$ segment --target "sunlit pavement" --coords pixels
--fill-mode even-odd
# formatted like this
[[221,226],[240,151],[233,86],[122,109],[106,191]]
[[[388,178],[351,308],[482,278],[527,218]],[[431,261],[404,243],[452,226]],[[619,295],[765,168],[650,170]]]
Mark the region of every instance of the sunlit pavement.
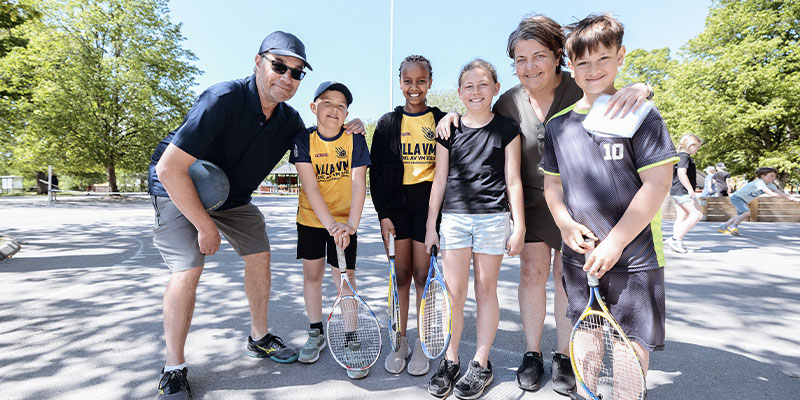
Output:
[[[153,210],[146,196],[112,200],[63,196],[51,206],[44,197],[0,197],[0,235],[15,238],[24,248],[15,257],[0,264],[0,399],[154,399],[164,356],[161,297],[169,275],[152,243]],[[744,223],[739,237],[719,234],[714,223],[700,223],[684,240],[692,252],[679,255],[667,249],[667,350],[653,354],[648,378],[648,399],[796,398],[800,377],[800,223]],[[433,362],[428,376],[391,375],[382,368],[388,340],[384,340],[384,353],[365,379],[351,382],[326,349],[317,364],[282,364],[247,357],[244,352],[250,317],[243,288],[243,263],[226,242],[219,253],[207,258],[186,350],[190,381],[196,399],[336,399],[411,398],[428,399],[426,383],[439,361]],[[270,330],[299,349],[305,341],[308,324],[302,297],[301,263],[295,259],[295,229],[296,197],[257,197],[254,201],[265,214],[272,247],[272,293],[270,305]],[[517,306],[518,258],[505,258],[499,284],[501,320],[491,357],[496,377],[483,399],[566,399],[552,391],[549,378],[550,351],[556,347],[550,294],[543,343],[547,382],[537,393],[522,392],[513,380],[525,348]],[[376,214],[368,199],[359,233],[358,289],[379,317],[385,317],[388,267],[380,240]],[[475,305],[472,291],[466,304],[465,329],[460,353],[464,369],[475,347]],[[327,278],[323,288],[323,314],[327,313],[337,290]],[[411,310],[409,337],[415,338],[415,312]],[[665,221],[665,236],[671,232],[670,221]]]

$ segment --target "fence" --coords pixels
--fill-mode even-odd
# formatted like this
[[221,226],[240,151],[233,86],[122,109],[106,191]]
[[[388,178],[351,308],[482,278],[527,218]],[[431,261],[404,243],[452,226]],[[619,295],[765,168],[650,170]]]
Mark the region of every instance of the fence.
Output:
[[[751,212],[749,221],[754,222],[800,222],[800,204],[789,201],[784,199],[771,197],[761,197],[754,200],[748,204]],[[706,221],[726,221],[730,218],[736,215],[736,209],[731,203],[728,197],[710,197],[701,203]],[[662,219],[675,220],[675,206],[673,201],[669,195],[662,204]]]

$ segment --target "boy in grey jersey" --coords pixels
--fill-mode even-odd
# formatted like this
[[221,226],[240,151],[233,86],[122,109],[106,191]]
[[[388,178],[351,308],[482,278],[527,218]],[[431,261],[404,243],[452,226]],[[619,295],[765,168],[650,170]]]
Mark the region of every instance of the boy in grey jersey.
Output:
[[[663,255],[658,211],[672,184],[672,165],[678,158],[660,114],[655,108],[646,116],[640,128],[632,138],[594,136],[586,131],[582,123],[592,104],[601,94],[613,94],[617,69],[624,61],[625,49],[622,45],[623,27],[611,15],[592,15],[572,25],[566,45],[573,77],[585,94],[576,104],[553,117],[546,126],[545,144],[541,166],[545,173],[545,196],[556,223],[560,228],[563,244],[563,274],[568,300],[568,315],[575,323],[588,299],[588,287],[585,272],[601,278],[601,287],[607,288],[605,295],[617,299],[611,310],[633,342],[645,370],[648,365],[649,351],[663,349],[664,329]],[[597,246],[584,241],[586,237],[598,242]],[[590,257],[582,256],[588,251],[594,249]]]

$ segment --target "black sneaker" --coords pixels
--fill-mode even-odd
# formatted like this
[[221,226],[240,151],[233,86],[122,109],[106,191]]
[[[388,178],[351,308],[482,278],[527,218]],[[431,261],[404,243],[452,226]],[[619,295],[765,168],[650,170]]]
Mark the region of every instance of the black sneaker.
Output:
[[285,345],[280,337],[268,333],[265,337],[258,341],[253,341],[252,337],[248,337],[248,343],[247,348],[249,356],[257,358],[265,358],[269,357],[273,361],[280,363],[291,363],[296,361],[298,357],[298,352],[294,349]]
[[528,391],[537,391],[540,387],[539,380],[544,371],[542,356],[540,352],[529,351],[524,354],[521,364],[516,373],[516,381],[518,386],[522,389]]
[[551,371],[553,386],[553,390],[562,395],[569,396],[571,392],[575,392],[575,378],[571,363],[569,356],[559,353],[553,353],[553,357],[551,367]]
[[484,390],[493,382],[493,376],[491,362],[488,363],[486,368],[481,367],[478,361],[473,360],[470,363],[467,371],[456,384],[454,389],[454,393],[457,398],[467,400],[476,399],[483,395]]
[[188,369],[185,367],[179,370],[174,370],[164,373],[162,368],[162,373],[159,385],[159,395],[158,400],[192,400],[191,390],[187,378]]
[[437,369],[430,379],[428,387],[429,393],[437,397],[446,397],[452,389],[454,381],[458,378],[460,370],[460,363],[456,363],[446,359],[442,359]]
[[569,395],[570,400],[588,400],[583,397],[575,392],[571,392]]

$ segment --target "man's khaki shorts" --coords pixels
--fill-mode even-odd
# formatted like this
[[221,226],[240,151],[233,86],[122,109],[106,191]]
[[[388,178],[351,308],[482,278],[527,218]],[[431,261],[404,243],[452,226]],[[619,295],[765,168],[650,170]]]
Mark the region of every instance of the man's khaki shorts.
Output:
[[[160,252],[166,264],[173,272],[186,270],[204,265],[204,255],[200,253],[198,242],[198,233],[195,227],[178,209],[168,197],[150,196],[155,210],[155,228],[153,232],[153,243]],[[270,251],[270,246],[265,227],[264,216],[256,206],[251,203],[246,205],[220,211],[210,211],[209,214],[222,235],[226,238],[238,255],[243,256]]]

